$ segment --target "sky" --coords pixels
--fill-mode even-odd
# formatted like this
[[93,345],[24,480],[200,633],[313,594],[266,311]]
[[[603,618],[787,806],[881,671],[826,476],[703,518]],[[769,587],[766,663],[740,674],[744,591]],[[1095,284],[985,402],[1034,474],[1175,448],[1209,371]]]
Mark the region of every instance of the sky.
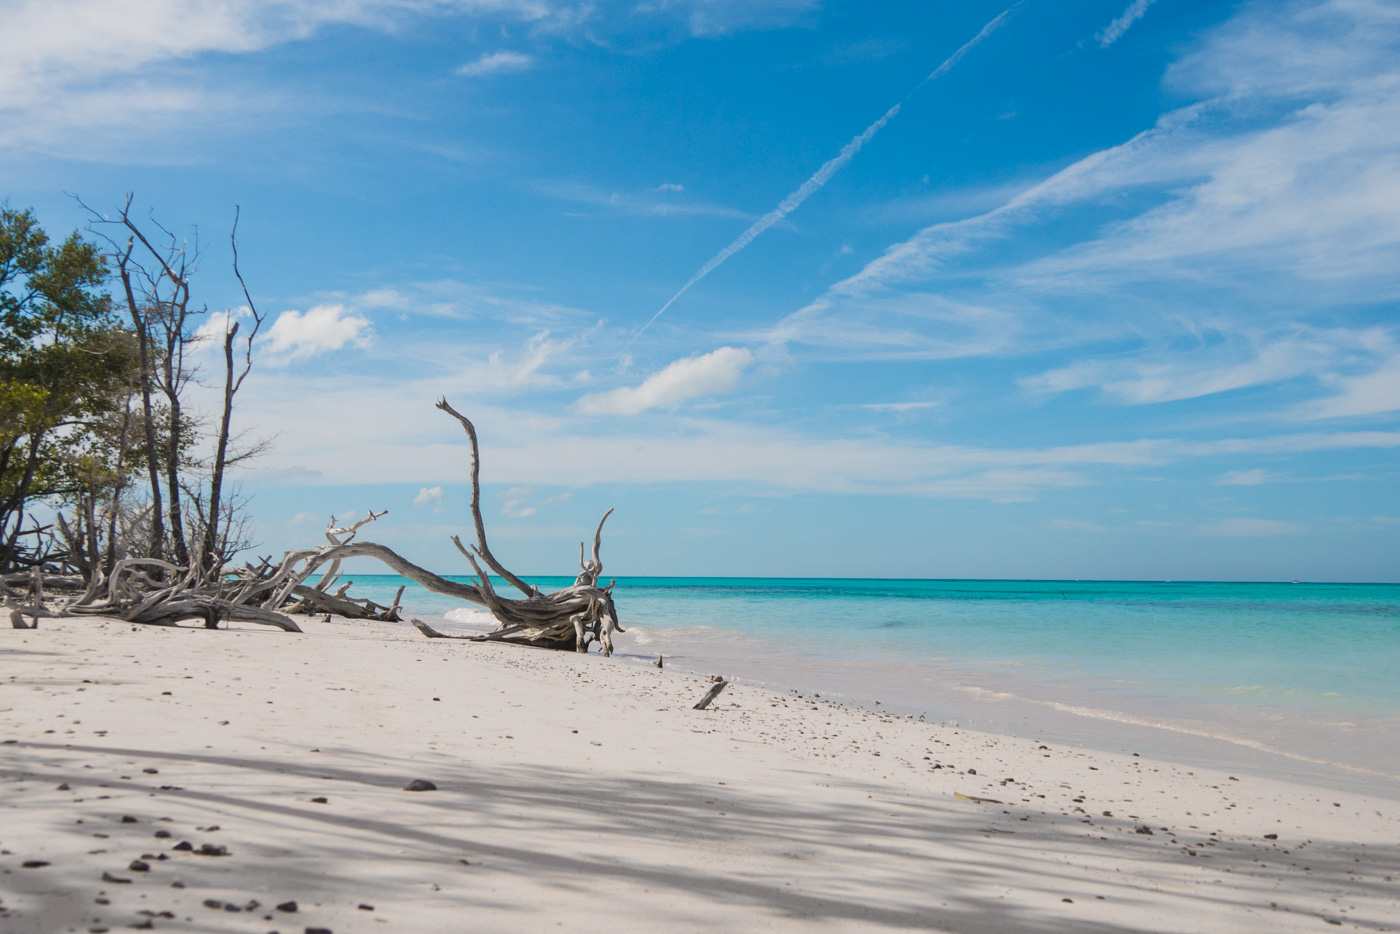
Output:
[[1400,581],[1400,4],[1379,0],[1238,3],[1132,0],[859,3],[852,0],[126,0],[0,0],[0,195],[60,235],[89,223],[79,202],[110,214],[124,199],[202,249],[193,295],[215,321],[247,314],[229,263],[228,233],[237,206],[240,266],[267,324],[238,408],[241,427],[273,446],[240,476],[260,554],[318,543],[325,523],[390,510],[363,534],[443,573],[469,573],[447,536],[470,531],[465,436],[433,403],[442,394],[480,430],[484,512],[496,556],[523,574],[573,574],[579,542],[609,507],[604,576],[673,575]]

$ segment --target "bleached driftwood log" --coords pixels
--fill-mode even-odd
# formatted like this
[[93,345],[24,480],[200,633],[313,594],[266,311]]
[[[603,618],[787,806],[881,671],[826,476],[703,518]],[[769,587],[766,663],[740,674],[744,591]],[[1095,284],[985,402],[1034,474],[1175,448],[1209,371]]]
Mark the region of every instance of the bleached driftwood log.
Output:
[[[370,557],[432,591],[483,606],[499,622],[496,631],[475,636],[453,637],[473,641],[498,641],[585,652],[595,641],[604,655],[613,653],[612,634],[622,631],[611,594],[615,581],[599,587],[602,565],[600,556],[602,528],[612,510],[605,513],[594,534],[591,557],[580,542],[580,572],[571,586],[545,595],[505,567],[490,550],[480,507],[479,448],[475,426],[440,397],[437,407],[459,421],[470,441],[471,509],[477,541],[469,549],[457,535],[451,539],[473,569],[477,582],[469,584],[452,581],[414,564],[380,543],[353,540],[360,527],[384,514],[371,514],[347,529],[329,529],[327,546],[288,552],[277,567],[245,568],[241,573],[242,590],[232,599],[240,606],[256,598],[267,611],[283,608],[292,597],[330,602],[325,592],[335,580],[341,560],[354,557]],[[494,572],[522,594],[524,598],[511,598],[496,591],[489,573]],[[328,566],[317,586],[308,588],[305,581],[322,566]],[[310,597],[312,590],[322,596]]]

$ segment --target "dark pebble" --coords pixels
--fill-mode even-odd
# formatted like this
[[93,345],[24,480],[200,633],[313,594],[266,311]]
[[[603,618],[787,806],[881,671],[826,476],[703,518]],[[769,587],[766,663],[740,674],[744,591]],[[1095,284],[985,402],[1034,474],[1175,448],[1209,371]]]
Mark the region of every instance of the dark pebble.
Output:
[[416,792],[423,791],[432,791],[437,790],[437,786],[431,781],[422,779],[414,779],[404,786],[403,790]]
[[138,823],[138,818],[128,815],[124,815],[121,819],[121,823]]
[[128,868],[129,871],[138,872],[146,872],[150,871],[150,867],[148,863],[138,859],[131,862]]
[[154,768],[146,768],[142,770],[144,774],[158,774],[158,769]]
[[163,830],[158,830],[154,833],[154,837],[162,839],[170,838],[172,835],[169,831],[161,829]]
[[64,783],[57,786],[57,790],[64,791],[71,790],[69,783]]
[[286,913],[294,913],[298,911],[298,903],[294,900],[289,900],[276,906],[277,910]]
[[227,912],[242,912],[242,907],[229,903],[224,905],[224,910]]
[[117,884],[130,884],[132,880],[118,877],[104,871],[100,879],[105,882]]
[[22,862],[21,868],[32,869],[42,868],[50,865],[50,862],[42,860],[30,860]]
[[1263,839],[1270,840],[1278,840],[1278,834],[1274,833],[1269,834],[1265,834]]
[[207,899],[203,901],[204,907],[214,910],[221,910],[224,906],[221,901],[214,899]]
[[374,906],[367,904],[362,904],[357,905],[358,910],[365,911],[374,911]]
[[977,772],[975,768],[970,768],[966,770],[967,774],[976,776]]
[[197,855],[219,857],[230,855],[227,846],[203,843],[196,852]]
[[332,930],[328,928],[318,928],[308,927],[304,929],[306,934],[333,934]]
[[1151,828],[1145,825],[1140,825],[1135,828],[1135,833],[1146,835],[1153,835],[1154,833]]
[[1064,903],[1068,903],[1072,904],[1073,900],[1069,898],[1062,898],[1062,902]]
[[315,797],[311,799],[311,803],[317,803],[324,804],[328,803],[328,798],[324,797]]
[[149,917],[139,922],[135,923],[130,926],[132,929],[143,930],[150,930],[155,928],[153,922]]
[[187,841],[182,841],[174,846],[172,849],[179,851],[190,851],[194,849],[193,845]]
[[180,880],[176,880],[171,883],[171,888],[182,889],[186,887],[184,883]]

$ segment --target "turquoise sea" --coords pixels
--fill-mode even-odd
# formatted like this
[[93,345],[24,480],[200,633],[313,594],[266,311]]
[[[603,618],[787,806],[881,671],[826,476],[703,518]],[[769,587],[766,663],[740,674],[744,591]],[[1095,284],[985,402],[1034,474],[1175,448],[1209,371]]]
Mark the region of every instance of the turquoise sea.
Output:
[[[621,659],[648,662],[660,653],[673,668],[731,677],[976,728],[1162,754],[1381,791],[1400,791],[1400,584],[681,578],[622,578],[614,592],[626,634],[617,640]],[[489,616],[394,576],[362,575],[350,593],[385,601],[404,582],[407,613],[450,628],[492,628]],[[545,591],[572,583],[572,577],[530,579]]]

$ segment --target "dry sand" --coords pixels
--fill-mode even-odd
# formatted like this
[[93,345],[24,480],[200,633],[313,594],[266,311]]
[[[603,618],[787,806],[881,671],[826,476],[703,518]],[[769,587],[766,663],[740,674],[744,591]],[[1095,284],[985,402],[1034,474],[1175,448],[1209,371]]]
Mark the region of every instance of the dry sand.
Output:
[[[104,620],[45,620],[38,631],[0,631],[0,932],[155,930],[269,932],[933,930],[995,932],[1400,930],[1400,829],[1393,801],[956,729],[735,684],[705,713],[689,708],[708,686],[703,679],[612,659],[425,639],[404,625],[308,622],[304,636],[256,628],[216,631],[140,627]],[[435,791],[404,791],[415,778],[435,782]]]

